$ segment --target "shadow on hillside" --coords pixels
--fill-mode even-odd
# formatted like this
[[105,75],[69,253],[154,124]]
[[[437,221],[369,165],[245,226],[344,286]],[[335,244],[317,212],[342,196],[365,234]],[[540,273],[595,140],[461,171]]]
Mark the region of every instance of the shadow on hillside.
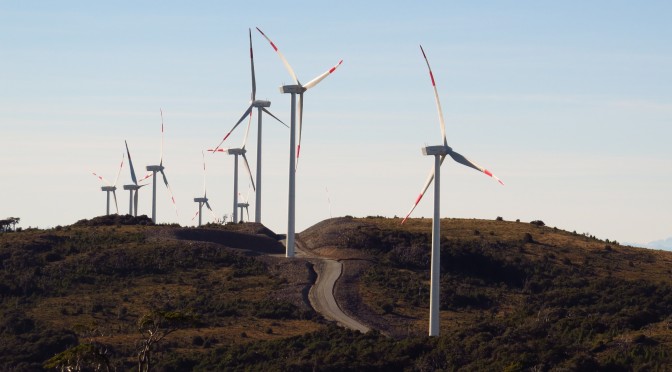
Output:
[[263,234],[253,234],[206,228],[180,228],[174,230],[175,238],[182,240],[186,240],[208,242],[219,244],[232,248],[243,249],[255,252],[262,253],[278,254],[286,252],[284,246],[277,240]]

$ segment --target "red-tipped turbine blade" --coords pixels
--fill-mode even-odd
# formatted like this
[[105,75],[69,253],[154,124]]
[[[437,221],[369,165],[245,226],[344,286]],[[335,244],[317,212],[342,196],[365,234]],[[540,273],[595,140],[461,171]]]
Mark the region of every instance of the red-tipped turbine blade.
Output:
[[224,142],[231,134],[244,119],[251,114],[253,106],[251,105],[250,105],[241,117],[232,128],[225,136],[222,140],[216,147],[213,151],[214,152],[218,152],[218,151],[220,147]]
[[111,186],[111,184],[103,177],[94,172],[91,173],[95,176],[102,182],[107,186]]
[[306,89],[309,89],[313,87],[323,80],[325,78],[335,71],[343,62],[343,60],[340,60],[337,64],[322,74],[318,76],[304,85],[302,86]]
[[467,159],[460,154],[451,150],[449,154],[455,161],[461,164],[465,165],[481,172],[491,177],[496,180],[502,185],[505,185],[499,178],[493,175],[490,171],[475,163]]
[[138,180],[138,182],[136,182],[136,185],[140,182],[152,177],[153,177],[153,172],[149,172],[151,173],[147,173],[142,179]]
[[198,215],[200,213],[197,211],[194,216],[193,216],[191,220],[193,221]]
[[427,65],[429,72],[432,84],[434,91],[436,104],[440,123],[441,134],[443,139],[444,146],[447,146],[446,132],[445,123],[437,89],[434,77],[429,63],[424,50],[420,44],[420,48]]
[[283,63],[285,67],[291,76],[295,83],[295,84],[299,84],[298,78],[297,77],[292,68],[274,43],[265,35],[263,31],[261,31],[257,26],[257,29],[262,35],[270,44],[272,47],[276,52]]
[[220,148],[216,149],[209,149],[206,151],[216,153],[214,152],[224,153],[228,152],[228,148]]
[[[402,224],[406,221],[417,206],[432,183],[434,179],[435,174],[434,173],[434,167],[432,167],[430,171],[429,175],[421,191],[421,192],[416,199],[415,202],[410,210],[402,221]],[[445,156],[441,156],[440,161],[440,167],[444,160],[445,160]]]
[[256,96],[256,83],[254,65],[253,52],[251,34],[251,29],[248,29],[249,37],[250,54],[251,68],[252,90],[251,97],[251,101],[254,101]]

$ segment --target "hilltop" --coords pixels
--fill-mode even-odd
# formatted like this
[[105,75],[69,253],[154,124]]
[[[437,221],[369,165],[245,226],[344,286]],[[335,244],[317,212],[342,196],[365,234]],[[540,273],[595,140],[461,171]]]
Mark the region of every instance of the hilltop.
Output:
[[0,294],[0,363],[18,370],[36,370],[55,355],[104,355],[118,370],[133,368],[142,336],[140,329],[149,323],[176,328],[151,350],[157,370],[210,370],[233,369],[272,370],[433,370],[441,369],[492,370],[558,369],[585,370],[653,369],[672,364],[672,303],[671,252],[633,248],[546,226],[540,220],[531,223],[496,220],[442,219],[441,337],[429,339],[426,334],[428,312],[430,219],[412,219],[402,226],[399,219],[342,217],[323,221],[298,234],[300,249],[343,262],[343,273],[334,291],[341,310],[375,330],[364,335],[333,326],[312,309],[306,295],[316,278],[310,261],[303,259],[285,259],[279,235],[258,224],[209,225],[201,228],[155,225],[145,217],[107,216],[53,229],[0,234]]

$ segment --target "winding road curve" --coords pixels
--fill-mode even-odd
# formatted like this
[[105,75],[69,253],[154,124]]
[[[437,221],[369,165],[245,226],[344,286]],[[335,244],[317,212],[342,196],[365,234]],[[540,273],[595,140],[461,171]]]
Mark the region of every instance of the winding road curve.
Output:
[[345,314],[339,306],[334,297],[334,289],[336,281],[340,278],[343,268],[342,263],[336,260],[321,257],[317,256],[306,250],[301,249],[300,244],[297,243],[296,256],[305,258],[314,264],[314,268],[317,274],[317,278],[315,283],[311,288],[309,292],[309,299],[311,304],[316,311],[323,315],[326,319],[337,322],[341,326],[364,333],[368,332],[370,328]]

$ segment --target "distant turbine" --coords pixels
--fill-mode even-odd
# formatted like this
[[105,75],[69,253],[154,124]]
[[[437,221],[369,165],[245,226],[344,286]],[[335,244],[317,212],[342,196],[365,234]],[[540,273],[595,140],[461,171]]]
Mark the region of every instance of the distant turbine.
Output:
[[202,151],[203,161],[203,197],[194,198],[194,202],[198,202],[198,210],[192,220],[198,215],[198,226],[200,227],[202,224],[202,208],[204,204],[208,208],[215,218],[214,213],[208,201],[207,195],[206,182],[205,180],[206,176],[206,172],[205,157]]
[[434,91],[443,141],[443,145],[433,146],[429,146],[422,148],[423,154],[427,156],[434,156],[434,166],[420,194],[411,209],[401,223],[405,222],[418,204],[434,179],[434,209],[432,229],[431,270],[429,336],[438,336],[440,328],[439,307],[440,263],[440,167],[447,154],[457,162],[482,172],[496,180],[503,185],[503,182],[486,169],[468,160],[458,153],[453,151],[447,144],[445,126],[442,110],[433,74],[424,50],[420,46],[422,53],[427,65]]
[[262,165],[262,112],[266,113],[287,127],[287,125],[266,109],[271,105],[271,101],[260,100],[256,100],[256,83],[251,34],[251,30],[248,29],[250,50],[251,74],[252,89],[251,98],[251,103],[239,120],[225,136],[215,150],[216,152],[219,148],[241,122],[249,115],[251,120],[252,115],[252,111],[256,106],[258,113],[257,148],[256,180],[257,182],[256,190],[255,213],[255,222],[261,223],[261,207],[262,171],[261,173]]
[[[313,87],[337,69],[341,65],[343,61],[341,60],[326,72],[318,76],[307,83],[302,85],[291,67],[274,43],[257,27],[257,29],[277,53],[282,62],[294,81],[296,85],[285,85],[280,88],[281,93],[291,93],[291,113],[290,136],[290,153],[289,176],[288,226],[286,246],[286,257],[293,257],[295,248],[295,178],[296,166],[300,153],[303,106],[303,94],[309,89]],[[299,133],[298,146],[296,144],[296,95],[299,94],[299,116],[298,129]]]
[[163,160],[164,131],[164,127],[162,110],[160,110],[161,116],[161,145],[160,160],[159,165],[150,165],[146,166],[146,171],[152,172],[153,182],[152,212],[152,221],[156,224],[156,173],[160,172],[163,178],[166,187],[169,192],[171,199],[173,205],[175,209],[177,215],[177,209],[174,197],[171,189],[168,182],[164,171]]
[[242,201],[237,204],[240,209],[240,215],[241,217],[240,222],[244,222],[243,215],[243,209],[245,210],[247,217],[248,223],[249,221],[249,201],[248,203],[249,197],[249,188],[248,190],[248,197],[243,198],[242,195],[239,194],[240,199],[244,200]]
[[225,152],[230,155],[234,155],[234,172],[233,205],[233,219],[234,223],[238,221],[237,211],[238,213],[238,156],[242,156],[244,165],[250,178],[252,188],[256,191],[254,180],[252,175],[246,155],[246,150],[245,148],[251,124],[251,117],[250,117],[242,146],[239,148],[229,148],[231,149],[218,148],[207,151],[216,152]]
[[106,192],[106,215],[110,215],[110,191],[114,198],[116,212],[118,215],[118,208],[116,194],[116,188],[117,190],[116,184],[118,180],[121,170],[123,166],[124,159],[124,155],[122,152],[122,160],[114,183],[112,184],[104,178],[94,172],[91,173],[106,185],[101,187],[101,190]]
[[[140,188],[148,184],[140,184],[136,177],[130,153],[127,142],[125,140],[126,149],[129,163],[131,178],[134,184],[128,184],[123,186],[124,190],[129,190],[129,215],[136,216],[137,218],[138,202],[138,192]],[[139,181],[142,181],[150,177],[152,177],[152,173],[149,173]]]

